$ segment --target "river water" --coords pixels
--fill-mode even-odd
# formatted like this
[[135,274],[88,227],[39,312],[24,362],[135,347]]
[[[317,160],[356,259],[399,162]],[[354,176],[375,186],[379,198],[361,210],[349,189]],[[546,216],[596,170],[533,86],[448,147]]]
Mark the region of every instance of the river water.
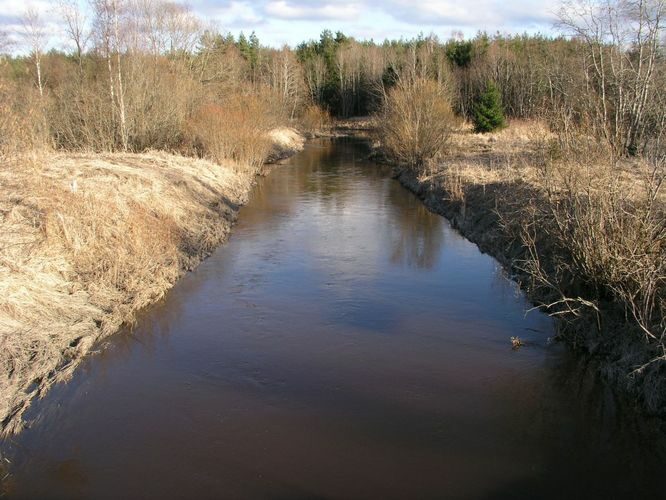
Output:
[[[164,300],[142,313],[134,330],[119,333],[82,365],[71,382],[59,385],[29,410],[30,428],[1,446],[3,454],[11,463],[4,488],[11,498],[610,498],[661,496],[665,486],[663,450],[636,420],[618,411],[611,395],[581,360],[548,339],[554,334],[551,320],[537,311],[526,315],[529,304],[492,258],[482,254],[388,175],[389,171],[364,160],[368,150],[362,140],[313,140],[301,153],[259,181],[227,245],[179,282]],[[511,336],[520,336],[527,346],[512,351]]]

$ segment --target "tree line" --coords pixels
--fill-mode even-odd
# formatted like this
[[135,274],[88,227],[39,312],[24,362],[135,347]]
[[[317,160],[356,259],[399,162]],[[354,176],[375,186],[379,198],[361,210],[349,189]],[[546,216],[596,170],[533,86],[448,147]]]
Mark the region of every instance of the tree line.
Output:
[[[209,29],[186,6],[163,0],[90,0],[90,9],[83,12],[75,0],[60,0],[54,4],[70,46],[70,51],[48,50],[43,13],[31,10],[25,12],[22,34],[30,55],[4,58],[0,68],[4,106],[19,110],[37,120],[31,135],[44,135],[56,148],[106,150],[178,149],[198,147],[196,119],[207,109],[223,113],[228,103],[246,99],[256,99],[272,121],[293,120],[319,109],[342,118],[379,112],[392,89],[404,80],[425,79],[438,85],[457,116],[473,120],[483,100],[499,100],[500,112],[510,118],[537,118],[545,120],[567,140],[574,140],[581,129],[609,143],[618,155],[662,151],[666,116],[663,0],[572,0],[562,5],[559,17],[561,36],[480,34],[469,40],[458,38],[443,41],[434,35],[382,42],[360,41],[339,32],[323,31],[318,40],[305,41],[293,49],[286,46],[280,49],[263,46],[255,33],[236,37]],[[0,50],[7,50],[7,37],[0,34]]]

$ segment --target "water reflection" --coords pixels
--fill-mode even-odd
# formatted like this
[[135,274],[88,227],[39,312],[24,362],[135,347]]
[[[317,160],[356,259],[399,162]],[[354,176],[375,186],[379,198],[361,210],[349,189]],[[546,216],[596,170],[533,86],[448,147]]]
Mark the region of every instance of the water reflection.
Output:
[[[407,209],[395,210],[393,214],[397,228],[392,239],[391,261],[396,264],[401,264],[424,269],[432,268],[437,264],[441,246],[444,244],[444,237],[445,233],[443,229],[444,220],[439,217],[434,217],[417,198],[413,197],[408,204]],[[402,189],[395,183],[391,183],[387,194],[389,199],[398,206],[398,200],[404,200],[404,194],[398,190]]]

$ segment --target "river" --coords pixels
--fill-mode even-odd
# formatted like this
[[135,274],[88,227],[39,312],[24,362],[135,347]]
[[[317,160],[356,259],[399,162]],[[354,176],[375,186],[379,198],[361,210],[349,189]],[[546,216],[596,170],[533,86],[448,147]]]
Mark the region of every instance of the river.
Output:
[[[530,305],[496,262],[454,231],[445,219],[429,212],[383,168],[367,161],[367,144],[356,139],[312,140],[302,152],[259,181],[228,242],[193,272],[184,277],[162,301],[141,313],[134,328],[115,335],[83,363],[70,382],[58,385],[29,409],[29,428],[1,446],[10,463],[4,489],[10,498],[592,498],[653,497],[664,495],[664,449],[640,423],[617,409],[614,398],[584,362],[550,339],[554,334],[552,320],[539,312],[525,313]],[[527,345],[513,351],[510,337],[521,337]]]

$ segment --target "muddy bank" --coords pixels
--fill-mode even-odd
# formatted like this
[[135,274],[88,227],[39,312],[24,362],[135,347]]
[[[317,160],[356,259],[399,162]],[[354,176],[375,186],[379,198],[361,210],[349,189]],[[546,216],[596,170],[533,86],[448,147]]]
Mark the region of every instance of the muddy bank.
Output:
[[[456,192],[452,193],[441,180],[425,179],[407,169],[396,169],[395,176],[400,183],[419,197],[430,210],[448,218],[452,225],[484,252],[490,254],[500,262],[514,280],[518,282],[535,304],[552,301],[553,297],[540,294],[527,288],[528,277],[520,267],[520,263],[529,257],[523,244],[505,231],[499,213],[503,211],[515,210],[542,195],[533,186],[518,179],[512,182],[470,183],[456,187]],[[613,303],[600,303],[599,307],[602,315],[601,328],[597,326],[597,319],[590,314],[573,323],[561,321],[556,322],[558,333],[556,340],[564,341],[583,356],[593,361],[603,379],[617,389],[618,403],[624,406],[631,406],[644,413],[663,419],[666,415],[666,393],[662,374],[657,363],[638,373],[632,373],[637,366],[642,366],[659,354],[648,346],[635,340],[635,332],[628,331],[621,310]],[[544,258],[551,259],[548,241],[541,241],[539,245],[546,250]]]
[[[427,174],[395,167],[395,177],[408,189],[416,194],[430,210],[448,218],[455,228],[502,264],[515,281],[521,284],[533,304],[548,304],[562,298],[546,287],[533,287],[531,277],[523,270],[531,258],[520,236],[525,223],[533,223],[529,216],[534,206],[548,206],[539,167],[543,162],[543,144],[550,140],[549,132],[538,123],[518,122],[498,133],[481,135],[462,130],[453,134],[449,151],[444,156],[441,163],[432,167]],[[662,363],[650,361],[662,355],[657,345],[642,341],[643,335],[627,318],[625,309],[610,296],[597,298],[599,316],[590,309],[574,322],[558,321],[558,339],[594,360],[600,374],[627,403],[645,413],[663,418],[666,414],[666,379],[663,375]],[[550,238],[548,230],[536,228],[534,236],[540,259],[552,283],[554,275],[549,270],[555,270],[560,263],[571,257]],[[571,283],[556,283],[569,296],[577,297],[588,284],[579,277],[573,276]],[[632,190],[640,183],[630,169],[621,170],[617,172],[627,190]],[[379,143],[375,141],[372,156],[375,161],[388,163]],[[649,363],[643,370],[635,370]]]
[[[0,430],[7,435],[22,427],[21,417],[33,398],[43,395],[51,385],[68,377],[99,339],[116,332],[122,324],[132,323],[138,310],[160,299],[183,274],[192,269],[227,239],[240,207],[246,200],[258,172],[234,163],[217,164],[208,161],[155,152],[146,154],[46,154],[16,165],[5,165],[0,172],[0,231],[4,235],[0,247]],[[277,132],[274,148],[283,158],[303,148],[303,141],[293,132]]]

